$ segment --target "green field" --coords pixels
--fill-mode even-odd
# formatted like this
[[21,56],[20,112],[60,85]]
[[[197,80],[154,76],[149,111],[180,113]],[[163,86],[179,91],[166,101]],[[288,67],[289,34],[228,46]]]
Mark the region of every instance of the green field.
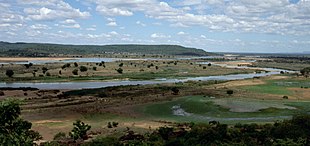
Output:
[[[235,123],[239,122],[243,123],[252,122],[267,122],[284,119],[296,114],[301,113],[310,112],[310,107],[308,107],[310,101],[304,101],[300,102],[296,101],[278,100],[269,100],[247,99],[239,98],[235,99],[227,98],[213,98],[201,96],[189,96],[183,97],[173,101],[151,104],[145,105],[137,108],[137,111],[142,111],[144,115],[150,118],[158,120],[165,120],[181,122],[204,122],[208,121],[213,120],[219,121],[225,123]],[[173,106],[179,106],[183,111],[183,115],[173,115]],[[240,108],[244,108],[242,109],[252,108],[251,110],[242,112],[235,112],[233,111]]]

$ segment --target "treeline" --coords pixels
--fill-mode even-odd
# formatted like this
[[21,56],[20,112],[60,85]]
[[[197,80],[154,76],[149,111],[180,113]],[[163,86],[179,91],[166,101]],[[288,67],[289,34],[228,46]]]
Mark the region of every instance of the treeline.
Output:
[[77,143],[71,140],[66,139],[60,140],[58,135],[58,140],[42,144],[48,146],[78,145],[89,146],[165,146],[209,146],[222,145],[226,146],[237,145],[260,146],[283,146],[290,145],[299,146],[310,145],[310,115],[298,115],[300,116],[295,116],[290,120],[281,121],[270,124],[259,125],[254,123],[252,124],[237,124],[233,126],[222,124],[216,121],[212,121],[207,124],[198,124],[190,123],[180,124],[175,127],[162,127],[150,133],[143,134],[135,133],[134,131],[128,130],[123,136],[117,137],[99,137],[93,140],[87,142],[81,141]]
[[69,45],[55,44],[33,43],[16,43],[0,42],[0,52],[1,56],[12,56],[35,57],[45,57],[53,55],[60,55],[58,54],[67,55],[87,55],[92,54],[115,53],[123,53],[138,54],[142,55],[145,54],[168,55],[175,55],[196,56],[200,56],[213,55],[213,53],[208,53],[201,49],[191,48],[187,48],[182,46],[174,45]]

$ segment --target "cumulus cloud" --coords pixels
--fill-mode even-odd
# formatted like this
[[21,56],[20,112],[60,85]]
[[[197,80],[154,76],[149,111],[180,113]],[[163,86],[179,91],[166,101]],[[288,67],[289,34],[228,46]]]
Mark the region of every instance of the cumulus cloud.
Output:
[[159,33],[153,33],[153,35],[152,33],[150,37],[153,38],[171,38],[171,36],[170,35],[166,35]]
[[145,24],[140,21],[136,21],[136,24],[144,27],[147,25]]
[[106,24],[108,26],[117,26],[117,23],[114,21],[112,21]]
[[45,1],[37,0],[20,0],[19,3],[25,5],[24,12],[27,16],[25,17],[30,20],[52,20],[61,19],[80,18],[86,18],[90,16],[90,13],[85,11],[86,12],[83,12],[78,9],[74,8],[70,5],[62,0],[49,0]]

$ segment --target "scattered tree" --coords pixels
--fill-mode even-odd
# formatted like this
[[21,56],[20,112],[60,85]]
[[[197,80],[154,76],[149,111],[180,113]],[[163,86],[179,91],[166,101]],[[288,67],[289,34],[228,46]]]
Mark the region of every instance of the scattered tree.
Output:
[[48,68],[46,67],[42,67],[42,73],[45,74],[48,70]]
[[96,71],[97,69],[97,67],[93,67],[93,70]]
[[121,68],[119,68],[115,70],[117,71],[117,72],[121,74],[123,73],[123,69]]
[[79,139],[83,139],[84,140],[88,138],[87,135],[87,131],[90,130],[91,126],[79,120],[77,120],[77,121],[73,123],[74,127],[69,134],[69,136],[75,140]]
[[72,71],[73,75],[78,75],[78,71],[79,70],[75,69]]
[[232,90],[228,90],[225,92],[229,95],[231,95],[235,92]]
[[88,70],[87,67],[83,66],[80,66],[80,71],[82,72],[86,72]]
[[14,75],[14,71],[12,70],[6,70],[6,74],[8,77],[12,77]]
[[119,67],[122,67],[123,65],[123,63],[121,63],[120,62]]
[[208,66],[211,66],[211,63],[208,63]]
[[35,144],[33,142],[42,138],[39,133],[32,130],[31,129],[32,125],[31,123],[20,118],[21,110],[20,106],[18,101],[9,99],[10,100],[5,100],[0,102],[0,117],[1,115],[0,122],[0,139],[1,145],[8,145],[6,146],[13,145],[21,145],[30,146]]
[[74,66],[77,67],[78,67],[78,63],[76,62],[74,62]]
[[310,73],[310,67],[305,67],[307,68],[302,68],[304,69],[300,70],[300,72],[303,76],[308,77]]

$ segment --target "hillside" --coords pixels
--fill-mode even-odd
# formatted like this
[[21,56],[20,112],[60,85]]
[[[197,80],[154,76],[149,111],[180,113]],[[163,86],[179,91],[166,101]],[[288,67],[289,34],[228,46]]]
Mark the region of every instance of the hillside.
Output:
[[200,56],[215,55],[205,51],[201,49],[191,48],[187,48],[182,46],[174,45],[70,45],[54,44],[32,43],[16,43],[0,42],[0,52],[1,56],[12,56],[35,57],[44,57],[57,54],[70,55],[88,55],[92,54],[115,53],[122,53],[147,54],[170,55],[196,56]]

